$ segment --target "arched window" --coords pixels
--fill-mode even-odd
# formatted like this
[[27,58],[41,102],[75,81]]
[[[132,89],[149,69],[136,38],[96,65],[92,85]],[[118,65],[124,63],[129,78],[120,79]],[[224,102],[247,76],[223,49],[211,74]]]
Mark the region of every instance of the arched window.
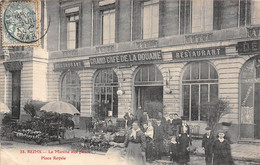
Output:
[[150,85],[155,86],[159,85],[159,86],[163,85],[163,78],[161,73],[155,65],[145,65],[141,67],[139,67],[135,77],[134,85],[137,86],[143,86]]
[[154,118],[158,117],[158,111],[163,112],[163,77],[161,71],[154,65],[143,65],[138,68],[137,69],[134,79],[134,86],[135,96],[134,94],[135,99],[133,100],[135,109],[139,108],[137,107],[142,107],[148,114],[150,118]]
[[116,73],[111,69],[107,70],[99,70],[96,75],[94,82],[94,95],[95,111],[95,115],[101,119],[103,119],[109,115],[107,111],[112,111],[112,115],[115,117],[119,116],[118,115],[118,98],[117,94],[118,84],[118,79]]
[[260,56],[255,56],[257,57],[252,58],[245,63],[241,69],[240,76],[240,137],[243,138],[253,138],[260,139],[260,106],[260,101],[259,103],[260,97]]
[[206,62],[193,62],[188,65],[185,70],[182,79],[182,86],[183,116],[188,116],[189,120],[196,121],[205,121],[206,119],[206,114],[200,112],[200,106],[204,103],[213,101],[217,99],[218,99],[218,75],[216,69],[210,64]]
[[69,71],[64,74],[61,80],[61,100],[72,104],[73,105],[80,111],[80,106],[81,88],[81,84],[80,79],[77,73],[73,71]]

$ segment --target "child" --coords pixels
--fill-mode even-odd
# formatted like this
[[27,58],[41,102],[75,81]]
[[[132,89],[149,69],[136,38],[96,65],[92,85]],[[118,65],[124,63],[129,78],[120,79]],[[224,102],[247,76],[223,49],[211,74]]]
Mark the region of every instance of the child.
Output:
[[178,163],[178,156],[177,145],[176,138],[174,135],[171,139],[170,144],[170,161],[172,161]]

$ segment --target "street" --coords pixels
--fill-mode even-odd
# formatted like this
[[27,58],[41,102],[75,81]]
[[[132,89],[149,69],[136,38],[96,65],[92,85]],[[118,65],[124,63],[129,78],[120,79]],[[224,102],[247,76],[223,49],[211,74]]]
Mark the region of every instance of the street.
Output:
[[[1,144],[1,165],[38,165],[43,164],[54,165],[69,165],[74,164],[81,165],[99,165],[122,164],[122,161],[116,162],[114,160],[119,160],[118,158],[114,159],[105,155],[105,153],[78,152],[72,151],[70,145],[43,146],[39,145],[34,145],[9,141],[2,141]],[[196,156],[192,155],[190,164],[195,165],[205,165],[204,157]],[[235,165],[256,165],[257,163],[248,162],[242,161],[235,161]],[[153,162],[152,165],[158,164],[157,162]]]

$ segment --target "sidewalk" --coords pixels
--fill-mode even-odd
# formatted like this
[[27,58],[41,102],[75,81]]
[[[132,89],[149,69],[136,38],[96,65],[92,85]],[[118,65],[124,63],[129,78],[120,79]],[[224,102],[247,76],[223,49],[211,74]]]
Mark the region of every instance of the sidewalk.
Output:
[[[251,161],[260,163],[260,143],[258,144],[240,144],[234,143],[236,144],[231,144],[231,148],[232,154],[234,160],[245,161]],[[197,148],[197,152],[196,155],[200,156],[204,156],[204,151],[202,147],[201,146],[202,140],[193,140],[192,144]],[[75,137],[81,138],[79,137],[84,137],[87,135],[86,130],[75,129]]]

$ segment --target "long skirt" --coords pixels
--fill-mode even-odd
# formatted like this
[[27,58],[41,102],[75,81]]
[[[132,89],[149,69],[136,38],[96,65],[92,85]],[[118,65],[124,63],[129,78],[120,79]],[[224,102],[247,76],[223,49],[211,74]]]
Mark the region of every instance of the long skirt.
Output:
[[128,146],[126,150],[126,159],[127,165],[144,165],[145,163],[145,157],[142,156],[142,152],[141,145],[140,143],[134,143],[130,142],[129,141]]

